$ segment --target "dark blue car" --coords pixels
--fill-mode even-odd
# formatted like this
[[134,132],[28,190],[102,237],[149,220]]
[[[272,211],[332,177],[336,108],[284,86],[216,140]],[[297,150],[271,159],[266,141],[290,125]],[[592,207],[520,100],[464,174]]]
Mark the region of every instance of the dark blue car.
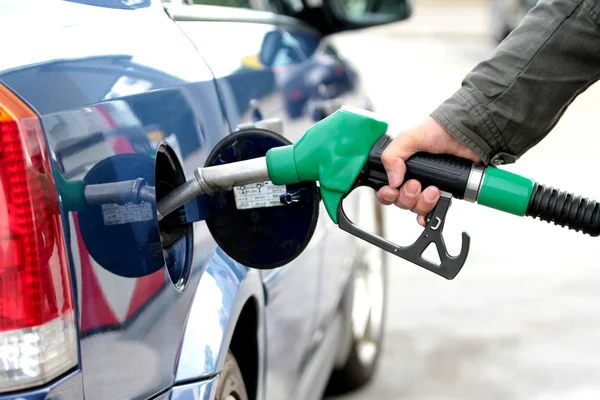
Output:
[[[357,73],[328,39],[332,33],[399,21],[410,16],[410,5],[401,0],[325,0],[311,5],[289,1],[195,5],[154,0],[7,0],[0,4],[0,366],[0,398],[21,399],[317,399],[327,392],[344,392],[365,384],[373,375],[380,351],[386,303],[385,260],[381,251],[339,230],[322,209],[311,239],[300,256],[274,269],[252,269],[228,255],[213,234],[217,218],[209,200],[193,200],[195,220],[157,219],[156,202],[192,176],[195,169],[208,163],[233,161],[243,153],[260,152],[272,143],[259,135],[238,144],[236,133],[253,128],[269,130],[272,140],[295,142],[310,126],[344,105],[371,108]],[[373,232],[383,235],[380,208],[371,189],[350,196],[345,208],[352,221]],[[273,245],[257,246],[243,224],[231,218],[217,228],[242,250],[268,256],[282,245],[274,235]],[[274,222],[291,238],[299,228],[291,219]],[[226,152],[215,154],[214,147],[232,138]]]

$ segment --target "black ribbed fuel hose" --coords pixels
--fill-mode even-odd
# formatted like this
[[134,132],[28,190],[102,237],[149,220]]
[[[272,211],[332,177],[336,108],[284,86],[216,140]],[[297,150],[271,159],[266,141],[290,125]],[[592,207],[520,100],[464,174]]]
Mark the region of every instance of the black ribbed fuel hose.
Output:
[[600,203],[592,200],[550,187],[536,183],[529,204],[526,215],[535,218],[564,227],[587,234],[594,237],[600,235]]

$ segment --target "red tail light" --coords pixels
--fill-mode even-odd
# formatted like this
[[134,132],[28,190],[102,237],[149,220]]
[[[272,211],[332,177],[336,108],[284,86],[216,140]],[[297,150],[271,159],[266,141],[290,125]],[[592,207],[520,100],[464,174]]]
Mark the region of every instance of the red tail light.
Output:
[[4,87],[0,86],[0,391],[19,389],[45,383],[76,365],[77,353],[74,317],[74,306],[61,223],[51,167],[48,159],[41,125],[35,113]]

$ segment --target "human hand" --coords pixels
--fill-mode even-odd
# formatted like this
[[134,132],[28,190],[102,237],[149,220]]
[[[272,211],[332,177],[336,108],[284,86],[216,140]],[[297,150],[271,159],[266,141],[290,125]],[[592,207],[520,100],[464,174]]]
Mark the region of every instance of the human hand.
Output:
[[431,186],[423,189],[418,181],[413,179],[403,183],[406,170],[405,160],[417,152],[426,152],[436,154],[448,154],[468,159],[481,164],[480,157],[446,131],[435,119],[429,117],[420,124],[413,128],[398,135],[387,147],[382,154],[381,159],[388,176],[389,185],[382,188],[377,192],[377,197],[380,202],[385,205],[395,204],[399,208],[410,210],[417,214],[418,224],[426,226],[425,217],[436,205],[441,194],[437,187]]

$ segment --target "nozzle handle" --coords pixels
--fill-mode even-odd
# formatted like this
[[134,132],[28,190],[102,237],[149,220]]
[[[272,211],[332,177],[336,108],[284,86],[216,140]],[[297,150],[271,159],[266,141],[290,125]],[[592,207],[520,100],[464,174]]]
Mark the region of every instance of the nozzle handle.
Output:
[[[429,186],[436,186],[442,191],[452,194],[454,198],[475,201],[481,176],[481,173],[474,176],[474,168],[478,168],[470,160],[443,154],[421,153],[413,154],[406,162],[406,170],[404,181],[414,179],[420,182],[423,189]],[[380,156],[394,138],[384,134],[371,149],[365,169],[360,177],[361,185],[365,185],[377,190],[384,186],[388,185],[388,178]]]
[[[407,160],[404,181],[415,179],[421,183],[422,188],[434,186],[458,199],[462,199],[515,215],[531,217],[595,237],[600,235],[600,203],[596,201],[540,184],[532,180],[507,171],[492,167],[485,168],[466,159],[443,154],[416,153]],[[393,139],[385,134],[372,147],[365,167],[357,180],[356,186],[368,186],[376,190],[388,184],[387,174],[381,160],[381,155]]]

